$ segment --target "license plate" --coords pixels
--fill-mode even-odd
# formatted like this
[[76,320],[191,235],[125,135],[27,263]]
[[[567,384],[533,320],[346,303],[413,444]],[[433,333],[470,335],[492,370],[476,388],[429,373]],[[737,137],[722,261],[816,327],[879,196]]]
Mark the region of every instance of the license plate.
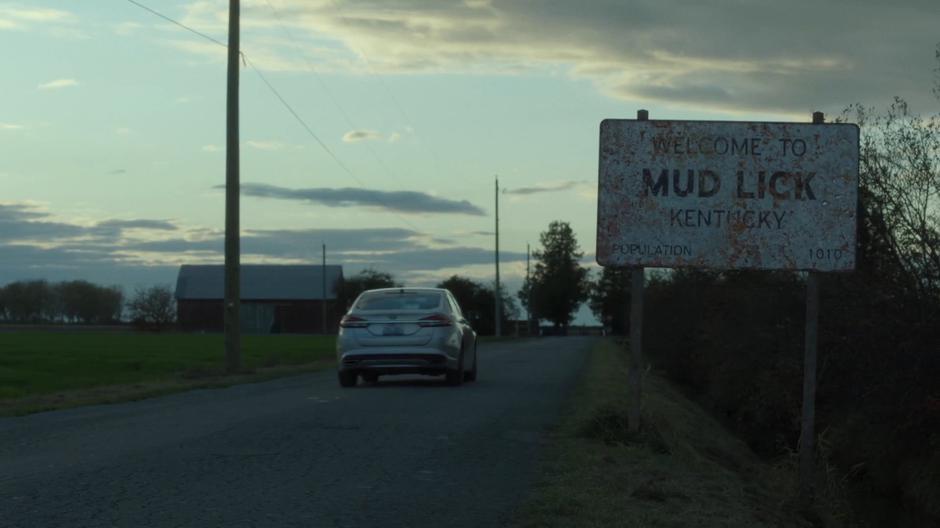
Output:
[[401,326],[395,325],[386,325],[383,329],[383,336],[400,336],[404,334],[404,330]]

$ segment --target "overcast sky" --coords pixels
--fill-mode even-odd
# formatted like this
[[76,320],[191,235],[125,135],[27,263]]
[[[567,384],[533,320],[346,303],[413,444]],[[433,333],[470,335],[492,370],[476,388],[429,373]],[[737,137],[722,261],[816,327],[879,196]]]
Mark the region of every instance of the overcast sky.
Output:
[[[598,127],[603,118],[633,118],[638,108],[650,109],[651,118],[808,121],[814,109],[834,115],[855,101],[884,108],[895,95],[907,98],[916,112],[937,112],[938,101],[931,95],[940,31],[939,1],[647,1],[243,0],[241,132],[243,263],[319,263],[321,243],[327,243],[330,260],[352,275],[367,265],[392,272],[406,283],[427,286],[456,273],[491,282],[494,175],[501,177],[502,276],[514,287],[525,273],[525,249],[553,219],[571,222],[587,260],[593,260],[596,214]],[[124,0],[74,1],[0,2],[3,90],[0,117],[0,284],[26,278],[84,279],[127,287],[172,282],[181,263],[221,263],[224,214],[225,49]],[[141,2],[219,41],[226,41],[227,0]]]

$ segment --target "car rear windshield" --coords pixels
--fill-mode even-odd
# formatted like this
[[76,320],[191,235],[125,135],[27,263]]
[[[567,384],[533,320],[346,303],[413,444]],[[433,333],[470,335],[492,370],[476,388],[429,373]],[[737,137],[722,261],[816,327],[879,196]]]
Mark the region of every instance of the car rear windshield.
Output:
[[441,304],[442,295],[434,292],[406,292],[394,292],[370,294],[364,295],[357,304],[356,308],[360,310],[432,310],[439,308]]

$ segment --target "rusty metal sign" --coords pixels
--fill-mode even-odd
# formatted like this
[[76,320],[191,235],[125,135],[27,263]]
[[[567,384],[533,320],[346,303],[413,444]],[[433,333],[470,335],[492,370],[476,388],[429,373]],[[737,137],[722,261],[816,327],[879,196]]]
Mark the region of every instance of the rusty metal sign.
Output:
[[604,266],[689,267],[721,269],[848,271],[855,267],[859,142],[858,126],[847,124],[636,120],[605,120],[601,123],[596,261]]

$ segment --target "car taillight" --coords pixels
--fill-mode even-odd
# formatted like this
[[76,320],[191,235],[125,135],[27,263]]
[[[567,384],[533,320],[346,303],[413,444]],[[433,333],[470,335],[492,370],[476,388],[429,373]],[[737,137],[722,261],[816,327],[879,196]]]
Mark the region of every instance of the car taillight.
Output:
[[418,321],[418,325],[422,327],[438,327],[451,326],[453,322],[450,317],[443,314],[434,314],[423,318]]
[[360,317],[352,315],[345,315],[340,322],[340,326],[344,328],[364,328],[368,326],[368,321]]

